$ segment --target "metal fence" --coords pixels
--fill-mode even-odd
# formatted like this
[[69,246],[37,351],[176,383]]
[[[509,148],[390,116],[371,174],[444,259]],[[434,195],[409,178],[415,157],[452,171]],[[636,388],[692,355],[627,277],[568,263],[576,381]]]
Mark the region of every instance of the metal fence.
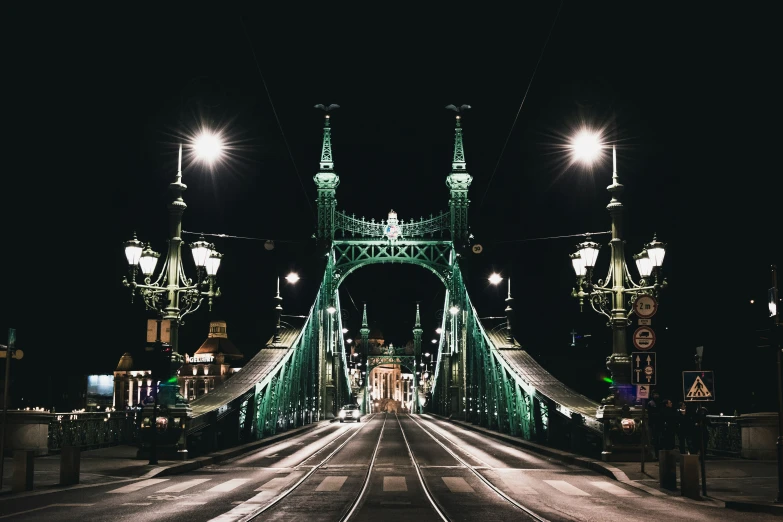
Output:
[[123,444],[134,444],[138,440],[140,411],[121,411],[101,413],[86,412],[76,413],[54,413],[49,425],[48,436],[48,448],[50,453],[55,453],[61,450],[63,446],[78,446],[84,448],[93,448]]
[[727,456],[740,457],[741,451],[741,433],[738,421],[740,417],[730,416],[720,416],[708,415],[707,432],[708,432],[707,445],[707,452],[711,454]]

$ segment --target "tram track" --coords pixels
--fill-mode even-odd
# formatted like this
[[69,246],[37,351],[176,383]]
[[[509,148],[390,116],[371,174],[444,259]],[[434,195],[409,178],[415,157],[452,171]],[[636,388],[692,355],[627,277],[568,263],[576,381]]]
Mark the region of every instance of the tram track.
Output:
[[[370,423],[365,421],[358,429],[354,430],[352,434],[339,444],[339,446],[330,453],[320,462],[314,466],[294,483],[289,487],[273,498],[267,503],[254,509],[243,516],[237,519],[237,522],[248,522],[274,507],[284,500],[317,471],[322,468]],[[331,441],[305,459],[295,467],[300,467],[306,462],[321,453],[327,448],[341,437],[348,432],[347,431],[338,435]],[[374,415],[367,420],[373,419]]]
[[[508,495],[490,481],[475,469],[476,468],[462,458],[449,448],[433,434],[434,430],[426,426],[414,417],[410,415],[408,417],[424,432],[431,437],[434,441],[477,478],[499,496],[538,522],[550,522],[549,520],[536,513],[529,508],[523,505]],[[455,447],[460,447],[456,443],[441,433],[436,433]],[[482,467],[491,469],[491,466],[472,455],[471,457],[482,463]],[[421,474],[418,466],[416,463],[417,471],[421,477]],[[425,491],[427,490],[425,485]]]

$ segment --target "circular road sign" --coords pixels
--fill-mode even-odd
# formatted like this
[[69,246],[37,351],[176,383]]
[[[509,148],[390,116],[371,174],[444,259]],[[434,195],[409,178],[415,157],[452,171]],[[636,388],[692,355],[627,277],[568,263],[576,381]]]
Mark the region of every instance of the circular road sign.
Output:
[[647,295],[643,295],[638,297],[634,304],[634,311],[639,318],[652,318],[657,312],[658,303],[654,296]]
[[636,348],[640,350],[649,350],[655,345],[656,339],[654,331],[649,327],[643,326],[638,328],[637,328],[633,335],[633,343]]

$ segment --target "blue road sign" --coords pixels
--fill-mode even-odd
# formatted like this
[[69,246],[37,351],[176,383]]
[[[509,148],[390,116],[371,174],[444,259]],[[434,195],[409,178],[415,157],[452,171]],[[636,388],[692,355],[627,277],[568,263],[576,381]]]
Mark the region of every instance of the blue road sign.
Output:
[[656,352],[632,352],[632,384],[637,385],[657,385],[656,376],[657,372],[656,359]]
[[715,392],[714,371],[683,371],[683,393],[684,401],[688,402],[705,401],[715,401]]

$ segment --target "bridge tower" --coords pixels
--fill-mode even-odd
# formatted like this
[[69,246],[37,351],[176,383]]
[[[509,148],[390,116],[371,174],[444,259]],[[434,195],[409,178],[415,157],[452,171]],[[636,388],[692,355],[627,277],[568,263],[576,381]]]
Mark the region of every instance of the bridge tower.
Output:
[[[321,159],[320,158],[319,170],[314,177],[314,181],[318,190],[317,205],[318,219],[316,237],[321,244],[329,244],[334,237],[335,214],[336,208],[336,189],[340,182],[340,178],[334,170],[334,164],[332,154],[330,119],[329,108],[325,108],[326,112],[324,122]],[[337,108],[334,104],[330,108]]]
[[460,112],[470,106],[464,105],[459,109],[454,109],[459,111],[456,117],[454,150],[451,173],[447,176],[446,183],[450,191],[450,198],[449,203],[451,236],[455,247],[461,247],[467,244],[469,238],[468,209],[469,202],[468,191],[473,179],[467,171],[463,143]]

